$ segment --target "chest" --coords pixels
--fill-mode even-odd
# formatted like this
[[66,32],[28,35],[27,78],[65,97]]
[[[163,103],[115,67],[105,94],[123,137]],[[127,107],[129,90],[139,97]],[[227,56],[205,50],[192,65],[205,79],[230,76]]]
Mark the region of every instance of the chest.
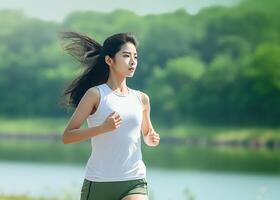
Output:
[[103,113],[107,115],[115,111],[119,114],[123,121],[123,122],[131,125],[135,125],[141,123],[142,119],[142,114],[143,110],[142,109],[142,105],[139,101],[136,96],[131,96],[123,98],[124,97],[118,97],[114,95],[109,95],[104,99],[103,106]]

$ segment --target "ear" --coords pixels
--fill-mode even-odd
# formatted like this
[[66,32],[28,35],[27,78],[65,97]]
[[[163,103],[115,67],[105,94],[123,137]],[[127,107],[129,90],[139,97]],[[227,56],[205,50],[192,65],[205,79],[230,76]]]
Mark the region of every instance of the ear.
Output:
[[105,62],[110,66],[112,66],[113,62],[113,60],[110,56],[106,55],[105,58]]

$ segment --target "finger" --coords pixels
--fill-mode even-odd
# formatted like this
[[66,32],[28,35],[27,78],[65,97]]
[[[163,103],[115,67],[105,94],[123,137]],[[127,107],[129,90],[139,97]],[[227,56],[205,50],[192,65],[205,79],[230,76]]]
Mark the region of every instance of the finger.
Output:
[[116,123],[115,122],[116,127],[119,127],[121,125],[121,121]]
[[153,141],[154,142],[158,142],[160,140],[155,138]]
[[118,113],[115,111],[113,115],[114,117],[118,116]]
[[155,136],[155,132],[151,131],[153,132],[149,132],[149,135],[153,137]]
[[114,119],[117,120],[121,119],[122,118],[118,115],[117,117],[116,115]]
[[159,138],[155,136],[153,136],[153,139],[157,139],[158,141]]
[[159,139],[160,138],[158,134],[154,134],[153,137],[154,138]]
[[153,135],[153,130],[151,128],[148,133],[149,135]]
[[159,134],[155,132],[155,134],[154,132],[155,137],[159,138],[161,136]]
[[161,139],[157,137],[153,138],[156,140],[160,140]]
[[158,134],[154,134],[156,135],[154,137],[159,139],[160,138]]
[[118,117],[115,112],[111,117],[112,119],[116,120]]
[[115,123],[123,122],[122,121],[122,119],[120,118],[116,120]]

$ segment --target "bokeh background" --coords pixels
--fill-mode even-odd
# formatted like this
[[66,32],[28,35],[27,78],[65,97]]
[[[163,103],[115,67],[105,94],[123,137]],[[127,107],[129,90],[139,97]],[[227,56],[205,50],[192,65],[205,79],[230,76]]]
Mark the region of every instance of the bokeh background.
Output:
[[[138,50],[138,67],[133,78],[127,80],[128,86],[145,92],[150,95],[152,121],[155,129],[161,136],[161,144],[155,148],[149,147],[142,143],[143,158],[147,168],[147,178],[149,182],[150,200],[262,200],[279,200],[280,170],[280,37],[280,2],[276,0],[173,0],[138,1],[116,0],[99,1],[79,0],[42,1],[28,0],[1,0],[0,5],[0,174],[0,199],[12,200],[67,199],[78,199],[84,174],[84,168],[91,151],[89,141],[66,145],[61,142],[61,136],[74,110],[63,108],[60,104],[63,91],[70,82],[82,72],[83,68],[71,57],[63,52],[58,36],[59,31],[75,31],[87,34],[102,44],[105,38],[117,32],[134,32],[140,44]],[[82,127],[88,127],[85,121]]]

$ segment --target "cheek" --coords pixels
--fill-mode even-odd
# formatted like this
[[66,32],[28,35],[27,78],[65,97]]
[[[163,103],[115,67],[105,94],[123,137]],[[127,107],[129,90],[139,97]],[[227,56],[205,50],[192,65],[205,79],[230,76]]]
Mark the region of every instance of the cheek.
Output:
[[124,67],[124,65],[128,65],[129,63],[129,59],[123,58],[119,58],[116,62],[117,66],[122,67]]
[[116,60],[115,65],[115,70],[119,72],[120,72],[124,71],[127,67],[125,66],[128,66],[129,63],[124,59],[118,59],[120,60]]
[[115,60],[115,63],[118,64],[125,62],[125,58],[124,58],[120,56],[121,57],[117,57]]

